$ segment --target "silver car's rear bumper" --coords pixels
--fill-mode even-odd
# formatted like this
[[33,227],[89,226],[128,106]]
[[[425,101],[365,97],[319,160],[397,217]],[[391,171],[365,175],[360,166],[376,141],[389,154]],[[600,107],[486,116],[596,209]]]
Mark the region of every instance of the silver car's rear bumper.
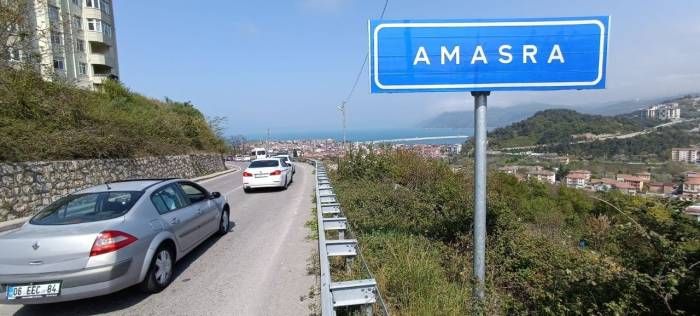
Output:
[[[115,292],[132,285],[138,282],[138,273],[127,273],[130,269],[139,267],[132,267],[133,260],[129,259],[113,265],[60,273],[50,273],[23,275],[4,275],[0,274],[0,304],[38,304],[68,301],[103,295]],[[60,295],[53,297],[7,300],[7,286],[35,283],[47,283],[50,282],[61,282],[61,286]]]

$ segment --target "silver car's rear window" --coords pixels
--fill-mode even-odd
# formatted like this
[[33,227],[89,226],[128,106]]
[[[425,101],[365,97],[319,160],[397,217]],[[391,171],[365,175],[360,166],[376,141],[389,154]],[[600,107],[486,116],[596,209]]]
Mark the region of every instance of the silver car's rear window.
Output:
[[30,220],[30,223],[36,225],[60,225],[75,224],[105,220],[115,218],[126,214],[141,196],[144,193],[140,191],[116,191],[112,192],[105,192],[78,194],[74,194],[64,197],[53,203],[41,211]]

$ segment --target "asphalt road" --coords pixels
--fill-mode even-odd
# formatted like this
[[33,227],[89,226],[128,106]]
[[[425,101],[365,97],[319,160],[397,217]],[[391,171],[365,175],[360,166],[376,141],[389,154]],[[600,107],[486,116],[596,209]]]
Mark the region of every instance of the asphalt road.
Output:
[[315,250],[315,242],[306,240],[309,230],[303,225],[311,217],[313,185],[312,167],[298,162],[294,181],[286,191],[268,190],[246,194],[242,190],[241,171],[199,182],[210,191],[218,191],[227,196],[232,209],[232,232],[222,237],[213,236],[177,263],[174,282],[163,292],[147,296],[134,287],[110,295],[77,301],[45,305],[0,305],[0,315],[249,315],[309,315],[309,304],[314,304],[316,299],[308,296],[316,277],[307,273],[307,261]]

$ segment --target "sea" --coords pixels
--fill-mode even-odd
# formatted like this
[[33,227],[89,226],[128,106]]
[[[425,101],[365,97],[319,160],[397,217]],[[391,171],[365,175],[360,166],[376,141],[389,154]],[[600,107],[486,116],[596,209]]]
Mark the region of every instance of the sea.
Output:
[[[450,129],[438,128],[434,129],[412,128],[403,128],[399,129],[347,129],[347,140],[351,142],[379,142],[409,144],[460,144],[467,140],[473,133],[473,129]],[[327,139],[342,140],[343,136],[341,130],[324,131],[314,131],[302,132],[298,131],[270,130],[270,140],[316,140]],[[249,140],[266,140],[268,137],[266,133],[251,133],[243,135]]]

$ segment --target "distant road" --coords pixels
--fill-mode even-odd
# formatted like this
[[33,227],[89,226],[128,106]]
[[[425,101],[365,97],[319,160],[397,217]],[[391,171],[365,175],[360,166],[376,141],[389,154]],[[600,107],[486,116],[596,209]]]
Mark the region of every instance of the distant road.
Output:
[[565,144],[577,144],[590,143],[596,141],[602,140],[617,139],[624,139],[646,134],[650,133],[659,128],[673,125],[686,122],[696,121],[700,119],[680,119],[682,120],[673,121],[654,126],[645,130],[626,134],[616,135],[603,135],[590,139],[585,140],[566,143],[559,143],[543,144],[527,146],[513,147],[502,148],[496,149],[502,151],[519,150],[530,149],[545,148],[547,147]]
[[[219,191],[227,197],[231,206],[231,219],[235,225],[230,233],[222,237],[212,237],[176,264],[175,278],[170,286],[159,294],[145,295],[133,287],[110,295],[77,301],[44,305],[0,305],[0,315],[169,315],[309,315],[308,305],[316,299],[308,297],[309,290],[315,283],[315,276],[307,274],[307,260],[315,250],[315,242],[306,240],[309,230],[303,225],[311,217],[313,185],[312,167],[298,162],[294,181],[286,191],[272,190],[246,194],[242,191],[242,170],[199,182],[210,191]],[[241,169],[248,164],[237,164]]]

